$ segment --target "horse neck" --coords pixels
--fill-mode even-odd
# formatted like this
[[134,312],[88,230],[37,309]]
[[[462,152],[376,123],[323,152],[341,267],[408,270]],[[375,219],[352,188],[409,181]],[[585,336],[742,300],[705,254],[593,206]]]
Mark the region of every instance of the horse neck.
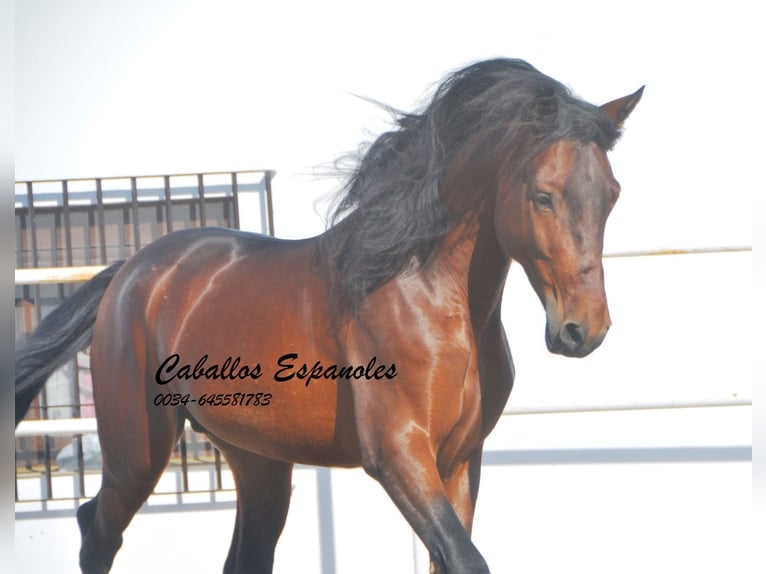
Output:
[[438,250],[434,259],[433,272],[450,277],[452,283],[462,290],[465,295],[475,332],[481,331],[492,320],[499,318],[501,299],[511,259],[504,253],[497,240],[495,233],[491,207],[487,205],[480,212],[467,217],[457,223],[447,235]]
[[454,161],[442,186],[443,200],[448,211],[457,222],[442,244],[440,251],[443,266],[451,268],[451,273],[459,275],[466,291],[471,318],[475,329],[487,325],[489,321],[498,318],[503,291],[511,260],[501,247],[496,236],[494,219],[498,164],[490,156],[482,156],[478,162],[470,147],[467,153],[460,156]]

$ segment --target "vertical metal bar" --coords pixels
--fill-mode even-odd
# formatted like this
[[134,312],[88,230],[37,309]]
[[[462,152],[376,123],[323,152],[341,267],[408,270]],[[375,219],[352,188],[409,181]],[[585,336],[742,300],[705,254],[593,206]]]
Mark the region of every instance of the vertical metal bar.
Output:
[[215,462],[216,486],[216,490],[222,490],[222,460],[220,451],[213,445],[214,458]]
[[275,236],[272,196],[272,188],[271,184],[273,172],[270,170],[265,171],[265,179],[266,199],[267,207],[268,235]]
[[[72,266],[73,262],[71,226],[71,216],[69,199],[68,180],[62,180],[62,212],[64,224],[64,242],[65,260],[66,266]],[[74,363],[73,386],[74,405],[73,406],[73,416],[80,417],[80,400],[79,377],[79,366],[75,356]],[[71,284],[67,284],[65,289],[62,287],[60,294],[62,298],[71,294],[73,289]]]
[[202,173],[197,175],[198,183],[198,199],[200,219],[200,226],[202,227],[206,226],[205,196],[204,178]]
[[71,216],[69,200],[68,184],[68,180],[62,180],[62,196],[63,208],[64,226],[66,261],[67,266],[72,266],[73,264],[72,242],[71,225]]
[[139,211],[138,205],[137,182],[137,177],[131,177],[131,200],[134,237],[134,253],[138,251],[141,247],[140,238]]
[[94,216],[94,212],[92,206],[87,206],[86,216],[87,222],[84,235],[84,243],[85,265],[92,265],[93,258],[92,255],[93,247],[92,242],[91,229],[95,227]]
[[183,492],[189,492],[188,471],[187,451],[185,434],[182,435],[179,443],[181,459],[182,468]]
[[[65,260],[67,266],[72,266],[73,262],[73,253],[71,227],[71,221],[70,200],[67,180],[62,180],[62,207],[64,222]],[[81,415],[79,375],[80,370],[76,354],[73,360],[73,388],[72,390],[74,399],[73,403],[73,416],[78,419]],[[75,440],[75,446],[77,451],[78,461],[82,456],[82,444],[81,440]],[[72,284],[67,284],[67,295],[71,295],[73,288]],[[84,473],[81,468],[80,473],[80,480],[82,484],[84,480]]]
[[[83,446],[83,434],[79,434],[74,436],[74,444],[76,448],[77,463],[78,487],[78,492],[75,492],[75,498],[80,498],[85,496],[85,479],[84,481],[85,472]],[[78,401],[78,411],[79,409],[79,399]],[[77,416],[79,417],[79,412]]]
[[[59,252],[60,249],[65,252],[65,248],[66,244],[64,239],[64,245],[63,250],[59,244],[59,233],[64,226],[62,222],[63,217],[63,213],[54,210],[53,215],[53,224],[51,244],[51,260],[50,264],[53,268],[61,265],[66,266],[65,253],[61,258]],[[67,284],[59,283],[57,287],[58,293],[58,297],[61,301],[67,296],[68,288]],[[62,264],[60,259],[64,260]]]
[[[117,249],[118,253],[117,258],[123,260],[128,257],[126,248],[127,242],[127,228],[130,223],[130,213],[128,207],[122,204],[119,208],[115,207],[115,215],[118,219],[117,231]],[[120,219],[120,214],[121,216],[121,222]]]
[[165,204],[166,226],[166,234],[170,234],[173,230],[172,217],[172,204],[170,188],[169,176],[164,176],[164,190]]
[[27,208],[29,216],[30,244],[32,259],[32,266],[36,268],[38,265],[38,258],[37,243],[35,219],[34,197],[33,190],[33,185],[31,181],[26,181],[27,197]]
[[[27,228],[25,210],[22,208],[16,212],[17,223],[15,223],[16,241],[16,267],[20,268],[24,267],[24,250],[25,244],[24,239]],[[28,440],[23,438],[16,441],[20,448],[16,449],[15,458],[15,469],[18,468],[18,459],[20,450],[27,468],[32,467],[29,458],[29,453],[27,448]],[[21,287],[21,297],[28,300],[29,294],[29,286],[25,285]],[[15,479],[15,487],[16,499],[18,502],[18,479]],[[24,306],[23,300],[21,306],[22,310]],[[14,290],[18,293],[18,287]]]
[[320,550],[321,570],[322,574],[331,574],[336,572],[336,562],[333,509],[331,470],[328,468],[319,467],[316,469],[318,508]]
[[238,230],[240,227],[239,209],[238,186],[238,180],[236,171],[231,173],[232,183],[232,192],[233,214],[233,228]]
[[51,455],[52,457],[50,442],[51,437],[47,435],[43,436],[44,442],[44,456],[45,476],[46,494],[45,498],[48,500],[53,500],[52,481],[52,474]]
[[[59,236],[58,232],[61,226],[61,214],[55,211],[51,214],[53,221],[53,227],[51,231],[50,261],[49,266],[54,267],[59,266]],[[62,296],[63,296],[62,288],[60,286],[59,291]]]
[[[36,230],[33,185],[31,181],[26,182],[29,219],[30,242],[32,259],[32,267],[36,269],[39,265]],[[32,288],[33,296],[33,304],[35,312],[35,328],[41,321],[42,315],[40,285],[36,284]],[[41,418],[48,418],[47,401],[47,390],[44,385],[39,397],[39,404],[41,412]]]
[[192,459],[197,462],[200,462],[200,449],[198,439],[198,434],[193,431],[190,433],[191,443]]
[[107,255],[106,236],[103,197],[101,178],[96,178],[97,213],[98,217],[99,238],[101,259],[102,264],[107,264]]
[[[36,219],[34,203],[33,185],[31,181],[26,182],[27,188],[27,193],[29,220],[30,244],[32,259],[32,267],[36,269],[39,265],[36,228]],[[33,293],[36,322],[38,325],[41,319],[40,296],[40,290],[39,285],[35,285],[33,289]]]
[[16,213],[18,223],[15,227],[16,237],[16,267],[20,268],[24,267],[24,256],[25,248],[24,236],[27,229],[26,218],[23,207],[21,211]]

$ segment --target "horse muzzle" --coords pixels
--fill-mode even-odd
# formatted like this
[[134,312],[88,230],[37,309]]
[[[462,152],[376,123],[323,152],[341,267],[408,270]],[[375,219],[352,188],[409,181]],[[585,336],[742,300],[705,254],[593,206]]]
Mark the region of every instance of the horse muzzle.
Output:
[[609,323],[602,329],[594,334],[589,331],[586,327],[579,323],[571,321],[560,323],[558,327],[553,327],[549,320],[546,326],[546,346],[551,353],[560,354],[569,357],[581,358],[586,356],[600,346],[604,339],[609,328]]

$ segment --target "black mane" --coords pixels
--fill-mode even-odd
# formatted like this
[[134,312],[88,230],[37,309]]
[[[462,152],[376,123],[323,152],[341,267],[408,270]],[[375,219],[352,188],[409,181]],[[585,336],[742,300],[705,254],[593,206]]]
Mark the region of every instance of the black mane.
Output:
[[618,129],[599,108],[574,97],[566,87],[521,60],[496,59],[476,63],[452,74],[439,86],[427,107],[420,113],[398,113],[395,129],[379,136],[362,156],[344,187],[330,221],[332,226],[320,239],[320,255],[324,264],[328,266],[333,288],[349,308],[355,308],[370,292],[410,266],[424,264],[453,225],[440,194],[440,185],[453,159],[470,146],[487,150],[502,150],[516,162],[528,160],[559,139],[573,139],[586,143],[594,141],[608,151],[619,137]]

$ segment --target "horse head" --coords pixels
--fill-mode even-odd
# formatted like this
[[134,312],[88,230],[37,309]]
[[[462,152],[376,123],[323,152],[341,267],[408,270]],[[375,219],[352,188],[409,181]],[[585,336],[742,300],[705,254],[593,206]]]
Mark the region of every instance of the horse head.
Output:
[[[595,141],[583,141],[573,138],[563,138],[549,144],[530,161],[521,178],[507,179],[499,187],[494,216],[498,240],[509,256],[521,263],[546,312],[546,343],[549,351],[567,356],[584,357],[601,344],[611,324],[604,286],[602,255],[606,221],[619,196],[620,186],[614,177],[603,145]],[[601,106],[599,110],[618,129],[638,102],[643,88],[633,94]]]

